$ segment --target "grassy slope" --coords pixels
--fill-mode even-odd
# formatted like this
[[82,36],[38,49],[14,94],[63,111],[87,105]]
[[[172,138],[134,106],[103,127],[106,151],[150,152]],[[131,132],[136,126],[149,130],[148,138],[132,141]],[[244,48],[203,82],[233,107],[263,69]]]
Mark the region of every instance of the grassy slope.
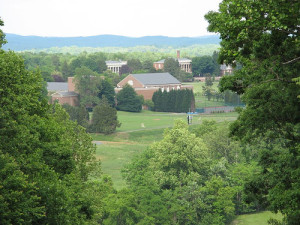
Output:
[[240,215],[230,224],[233,225],[265,225],[269,224],[266,222],[271,218],[277,219],[278,220],[282,220],[283,217],[282,214],[278,213],[278,214],[271,213],[270,211],[266,211],[257,213],[253,214],[250,214]]
[[[103,172],[110,175],[112,177],[115,187],[119,189],[125,186],[125,182],[123,180],[120,172],[124,165],[130,162],[133,157],[146,149],[149,145],[155,141],[160,141],[163,137],[163,133],[165,128],[173,126],[175,119],[181,119],[186,120],[186,114],[161,113],[146,111],[139,113],[131,113],[118,111],[118,118],[123,125],[118,129],[116,133],[110,135],[96,134],[92,134],[93,140],[103,143],[97,145],[97,157],[101,158]],[[213,119],[220,122],[223,121],[232,121],[236,119],[237,115],[236,113],[226,113],[222,114],[200,115],[195,115],[193,119],[193,124],[200,124],[203,119]],[[142,128],[141,124],[144,124]]]

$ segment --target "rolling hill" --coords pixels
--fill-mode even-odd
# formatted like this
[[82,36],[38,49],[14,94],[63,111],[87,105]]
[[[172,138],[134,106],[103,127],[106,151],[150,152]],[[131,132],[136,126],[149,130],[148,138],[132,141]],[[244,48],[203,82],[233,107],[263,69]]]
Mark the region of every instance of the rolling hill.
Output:
[[44,49],[54,47],[65,47],[69,46],[86,47],[123,47],[146,46],[150,46],[163,47],[167,46],[178,47],[183,47],[195,45],[219,44],[220,41],[219,36],[215,35],[208,36],[194,37],[178,37],[156,36],[134,37],[130,37],[114,35],[103,35],[83,37],[51,37],[29,36],[24,36],[13,34],[6,33],[6,39],[8,43],[3,46],[3,49],[8,50],[21,51],[35,49]]

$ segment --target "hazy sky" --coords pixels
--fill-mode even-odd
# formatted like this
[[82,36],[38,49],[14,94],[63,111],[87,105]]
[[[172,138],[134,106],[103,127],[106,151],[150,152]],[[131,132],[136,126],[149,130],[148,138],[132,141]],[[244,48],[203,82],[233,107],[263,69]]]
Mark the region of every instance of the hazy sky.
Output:
[[106,34],[111,34],[135,37],[146,36],[161,35],[174,37],[183,36],[193,37],[211,34],[207,32],[207,23],[203,17],[209,10],[217,10],[221,0],[104,0],[4,0],[0,0],[0,16],[5,25],[1,29],[6,33],[11,33],[23,35],[54,36],[88,36]]

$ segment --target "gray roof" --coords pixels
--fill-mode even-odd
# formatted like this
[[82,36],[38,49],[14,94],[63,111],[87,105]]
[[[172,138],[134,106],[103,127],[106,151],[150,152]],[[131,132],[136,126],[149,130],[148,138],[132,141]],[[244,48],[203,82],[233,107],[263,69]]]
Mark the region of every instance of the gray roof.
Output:
[[193,61],[187,58],[180,58],[176,60],[178,60],[178,62],[191,62]]
[[68,91],[68,83],[66,82],[47,82],[47,90],[50,91]]
[[169,73],[148,73],[144,74],[132,74],[133,78],[134,77],[143,84],[146,85],[155,85],[174,84],[181,84],[181,82],[179,81]]

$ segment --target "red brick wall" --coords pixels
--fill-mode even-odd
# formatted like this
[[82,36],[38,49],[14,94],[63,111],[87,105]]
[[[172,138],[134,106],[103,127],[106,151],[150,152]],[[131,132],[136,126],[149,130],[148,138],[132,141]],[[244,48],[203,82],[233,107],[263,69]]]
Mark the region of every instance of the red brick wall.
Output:
[[68,90],[69,92],[74,91],[75,93],[75,83],[73,82],[73,78],[75,77],[68,77]]
[[136,90],[135,90],[138,95],[142,95],[144,96],[144,100],[152,100],[152,97],[155,91],[159,90],[157,89],[138,89]]
[[61,97],[59,96],[52,96],[52,103],[56,100],[58,100],[59,104],[63,105],[64,104],[68,104],[72,106],[78,106],[78,97],[76,96]]
[[164,63],[154,63],[153,66],[156,70],[160,70],[159,69],[163,70],[164,68]]
[[122,87],[127,84],[128,84],[128,81],[131,80],[133,81],[133,83],[132,87],[135,88],[140,88],[144,87],[142,83],[141,83],[137,80],[131,75],[129,75],[117,84],[117,87]]

